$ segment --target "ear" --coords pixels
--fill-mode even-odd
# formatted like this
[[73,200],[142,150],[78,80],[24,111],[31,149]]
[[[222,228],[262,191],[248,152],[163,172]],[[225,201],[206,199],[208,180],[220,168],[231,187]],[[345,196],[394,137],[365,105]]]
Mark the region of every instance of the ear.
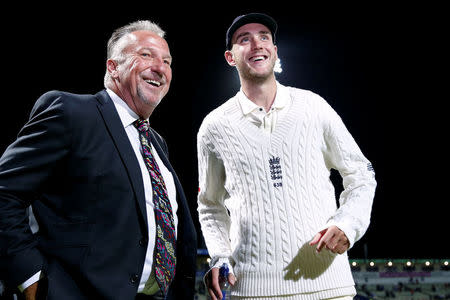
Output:
[[225,58],[227,62],[230,66],[235,66],[236,64],[235,60],[234,59],[233,54],[230,50],[226,50],[228,51],[225,51]]
[[118,66],[117,62],[115,60],[109,59],[108,58],[106,65],[107,65],[107,69],[109,73],[112,78],[117,78],[118,76],[118,69],[117,71]]

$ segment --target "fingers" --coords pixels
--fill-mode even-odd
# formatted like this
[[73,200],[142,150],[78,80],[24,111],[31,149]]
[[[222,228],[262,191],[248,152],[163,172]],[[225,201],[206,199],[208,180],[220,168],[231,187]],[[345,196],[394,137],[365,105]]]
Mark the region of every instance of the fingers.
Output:
[[319,233],[317,233],[313,239],[313,240],[310,241],[309,245],[313,246],[313,245],[317,244],[320,240],[320,239],[322,236],[321,232]]
[[317,245],[316,250],[318,252],[320,252],[326,244],[328,241],[330,237],[330,235],[328,231],[326,231],[321,238]]
[[236,278],[235,277],[231,272],[228,276],[228,282],[232,285],[230,286],[234,286],[234,285],[236,281]]
[[212,290],[208,288],[208,293],[210,297],[211,300],[218,300],[218,298],[216,298],[216,297]]
[[35,300],[38,288],[39,280],[28,287],[23,291],[25,299],[28,300]]
[[316,249],[317,252],[320,252],[324,247],[334,253],[342,254],[348,249],[350,245],[349,241],[344,232],[339,229],[338,227],[333,225],[317,234],[310,243],[311,246],[317,244]]
[[220,289],[219,282],[219,268],[212,268],[208,279],[206,285],[207,283],[208,292],[211,298],[211,300],[218,300],[222,299],[222,293]]
[[[208,292],[208,293],[211,298],[211,300],[221,300],[222,298],[222,292],[220,288],[219,279],[219,268],[212,268],[209,272],[207,279],[205,282]],[[228,281],[232,287],[234,285],[236,281],[236,277],[231,273],[229,273],[228,277]]]

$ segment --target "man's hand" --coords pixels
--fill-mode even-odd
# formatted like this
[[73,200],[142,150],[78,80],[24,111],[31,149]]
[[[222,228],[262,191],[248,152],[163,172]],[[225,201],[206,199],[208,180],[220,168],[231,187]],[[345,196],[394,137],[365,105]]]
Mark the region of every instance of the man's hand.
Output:
[[[208,290],[208,292],[211,298],[211,300],[218,300],[222,299],[222,294],[219,283],[219,268],[215,267],[210,270],[206,276],[205,283]],[[234,283],[235,285],[236,279],[234,275],[230,273],[228,276],[228,281],[233,287]]]
[[26,300],[35,300],[36,298],[36,297],[38,286],[39,281],[37,281],[25,289],[23,291],[24,296]]
[[350,243],[345,233],[336,226],[333,225],[328,228],[323,230],[316,234],[314,238],[310,241],[309,245],[313,246],[317,244],[316,249],[319,253],[322,249],[324,247],[334,253],[342,254],[349,249]]

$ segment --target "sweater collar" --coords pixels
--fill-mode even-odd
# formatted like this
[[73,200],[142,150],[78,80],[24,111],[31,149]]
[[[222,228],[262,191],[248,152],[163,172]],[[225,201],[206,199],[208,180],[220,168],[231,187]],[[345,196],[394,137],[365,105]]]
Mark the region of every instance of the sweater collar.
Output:
[[[277,80],[277,90],[276,94],[275,99],[271,107],[271,108],[280,109],[284,108],[287,104],[289,94],[285,86],[281,85]],[[261,107],[257,105],[246,96],[241,87],[237,95],[238,99],[238,103],[239,103],[243,114],[246,115]]]

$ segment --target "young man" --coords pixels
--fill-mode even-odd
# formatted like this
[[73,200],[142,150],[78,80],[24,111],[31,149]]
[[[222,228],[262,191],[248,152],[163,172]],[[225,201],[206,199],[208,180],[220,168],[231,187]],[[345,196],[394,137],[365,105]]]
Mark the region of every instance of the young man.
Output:
[[[237,68],[242,88],[236,95],[206,116],[198,132],[199,191],[198,198],[198,211],[203,234],[211,259],[212,270],[207,277],[207,286],[212,299],[221,299],[217,278],[218,268],[224,263],[229,264],[235,274],[229,277],[233,295],[240,299],[259,299],[264,296],[273,299],[316,299],[352,297],[356,294],[346,252],[365,232],[368,227],[376,183],[372,166],[362,153],[340,118],[324,99],[310,91],[284,86],[275,80],[274,67],[278,57],[275,42],[277,23],[266,14],[252,13],[235,18],[227,32],[225,58],[229,65]],[[329,178],[331,168],[337,169],[343,177],[344,190],[340,197],[340,205],[337,209],[333,185]]]

